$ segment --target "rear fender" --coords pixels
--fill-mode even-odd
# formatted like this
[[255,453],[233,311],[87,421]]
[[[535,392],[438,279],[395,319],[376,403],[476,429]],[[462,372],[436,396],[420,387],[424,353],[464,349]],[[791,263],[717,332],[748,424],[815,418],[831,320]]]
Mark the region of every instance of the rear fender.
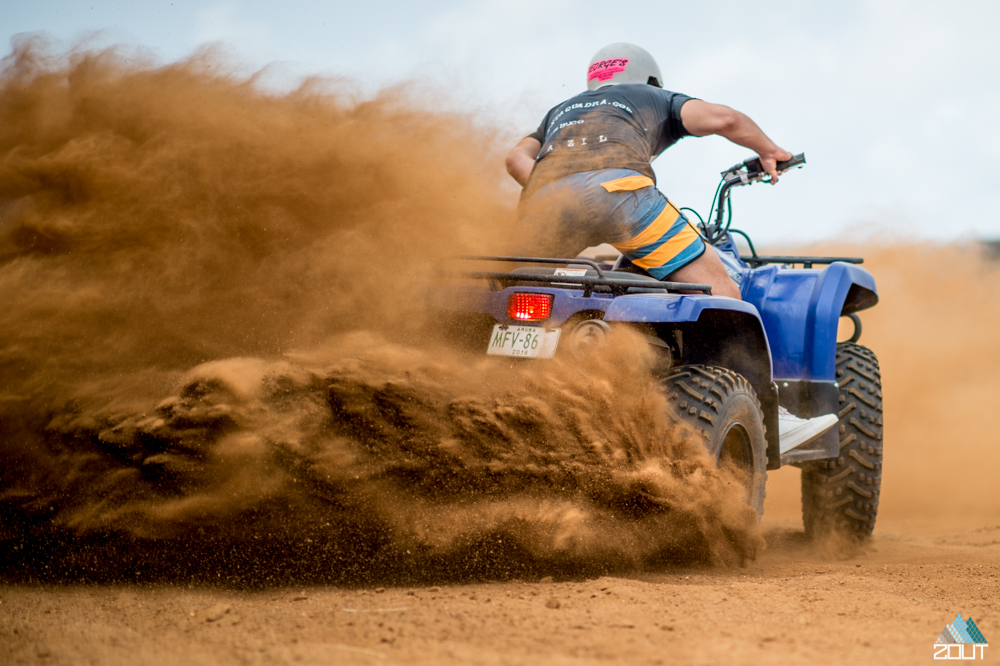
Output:
[[680,331],[681,355],[684,363],[695,363],[724,367],[739,373],[755,385],[771,382],[771,354],[759,314],[754,306],[743,301],[721,297],[690,295],[665,297],[660,295],[629,295],[615,298],[605,313],[605,321],[651,325],[664,338],[673,337],[673,331]]
[[653,327],[659,337],[665,340],[675,339],[680,349],[682,363],[725,367],[742,375],[751,382],[761,404],[767,441],[768,469],[777,469],[780,465],[777,419],[778,405],[778,391],[772,379],[771,351],[758,310],[750,303],[728,298],[696,295],[674,296],[669,297],[636,295],[617,297],[606,312],[604,321],[638,323]]
[[495,292],[483,286],[475,286],[456,286],[433,294],[428,297],[428,307],[436,310],[464,313],[481,313],[491,316],[495,323],[519,323],[510,319],[507,314],[508,300],[512,293],[536,293],[551,294],[553,298],[551,317],[543,323],[548,327],[561,327],[571,318],[582,312],[587,312],[589,316],[599,317],[612,301],[611,295],[593,295],[585,297],[583,290],[577,290],[529,286],[509,287]]

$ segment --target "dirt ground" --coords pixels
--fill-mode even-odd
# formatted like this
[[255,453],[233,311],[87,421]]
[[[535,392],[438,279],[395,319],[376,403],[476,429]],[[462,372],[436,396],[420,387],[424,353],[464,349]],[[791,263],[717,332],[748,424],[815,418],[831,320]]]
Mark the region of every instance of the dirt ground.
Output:
[[[933,641],[957,613],[974,619],[987,639],[1000,635],[1000,524],[983,516],[964,519],[883,520],[870,547],[850,554],[807,544],[795,515],[797,471],[787,469],[773,475],[765,527],[768,551],[744,568],[687,568],[592,579],[522,581],[411,588],[285,588],[251,592],[181,586],[0,587],[0,664],[20,664],[651,664],[924,663],[933,659]],[[988,647],[985,664],[1000,660]]]

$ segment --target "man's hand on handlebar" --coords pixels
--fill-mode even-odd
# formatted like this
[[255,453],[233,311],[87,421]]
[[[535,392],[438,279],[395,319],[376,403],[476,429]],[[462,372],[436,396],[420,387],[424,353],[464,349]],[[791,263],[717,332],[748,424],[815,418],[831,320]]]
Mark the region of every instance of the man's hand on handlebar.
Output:
[[779,174],[784,172],[777,169],[777,162],[784,162],[793,159],[793,153],[775,146],[774,150],[766,153],[759,154],[762,168],[770,177],[769,181],[772,185],[777,183]]

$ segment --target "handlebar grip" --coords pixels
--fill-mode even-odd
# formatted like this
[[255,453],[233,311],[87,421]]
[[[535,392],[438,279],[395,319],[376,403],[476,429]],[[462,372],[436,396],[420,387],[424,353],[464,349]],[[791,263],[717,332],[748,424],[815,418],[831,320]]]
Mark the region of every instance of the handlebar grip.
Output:
[[[722,172],[723,176],[742,169],[746,169],[746,175],[752,179],[761,177],[765,174],[759,157],[752,157],[726,171]],[[781,161],[776,163],[776,167],[779,172],[807,163],[803,152],[786,161]]]
[[799,154],[794,156],[789,160],[781,162],[782,161],[777,162],[776,167],[778,171],[783,171],[796,166],[807,163],[803,152]]

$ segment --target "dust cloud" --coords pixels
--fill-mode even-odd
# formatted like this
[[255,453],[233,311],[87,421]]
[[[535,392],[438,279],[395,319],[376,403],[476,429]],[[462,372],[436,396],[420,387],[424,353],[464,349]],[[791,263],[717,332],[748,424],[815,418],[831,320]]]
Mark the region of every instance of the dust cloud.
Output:
[[605,571],[679,562],[737,563],[753,557],[764,543],[738,483],[714,466],[667,413],[643,345],[623,332],[600,360],[521,365],[465,354],[420,337],[420,299],[445,257],[492,248],[514,216],[495,133],[461,115],[440,113],[415,90],[385,90],[372,100],[358,97],[348,81],[309,79],[289,93],[275,93],[210,51],[166,65],[135,49],[57,52],[36,38],[19,41],[0,66],[0,347],[0,504],[4,578],[28,580],[200,580],[252,584],[530,575],[543,571]]
[[863,315],[867,330],[861,342],[878,351],[882,370],[887,439],[883,474],[882,515],[888,518],[952,517],[958,526],[966,518],[1000,520],[1000,486],[996,482],[996,470],[1000,469],[1000,440],[995,422],[1000,386],[1000,264],[975,244],[947,247],[907,244],[881,247],[867,253],[869,267],[879,282],[881,301],[875,309]]

